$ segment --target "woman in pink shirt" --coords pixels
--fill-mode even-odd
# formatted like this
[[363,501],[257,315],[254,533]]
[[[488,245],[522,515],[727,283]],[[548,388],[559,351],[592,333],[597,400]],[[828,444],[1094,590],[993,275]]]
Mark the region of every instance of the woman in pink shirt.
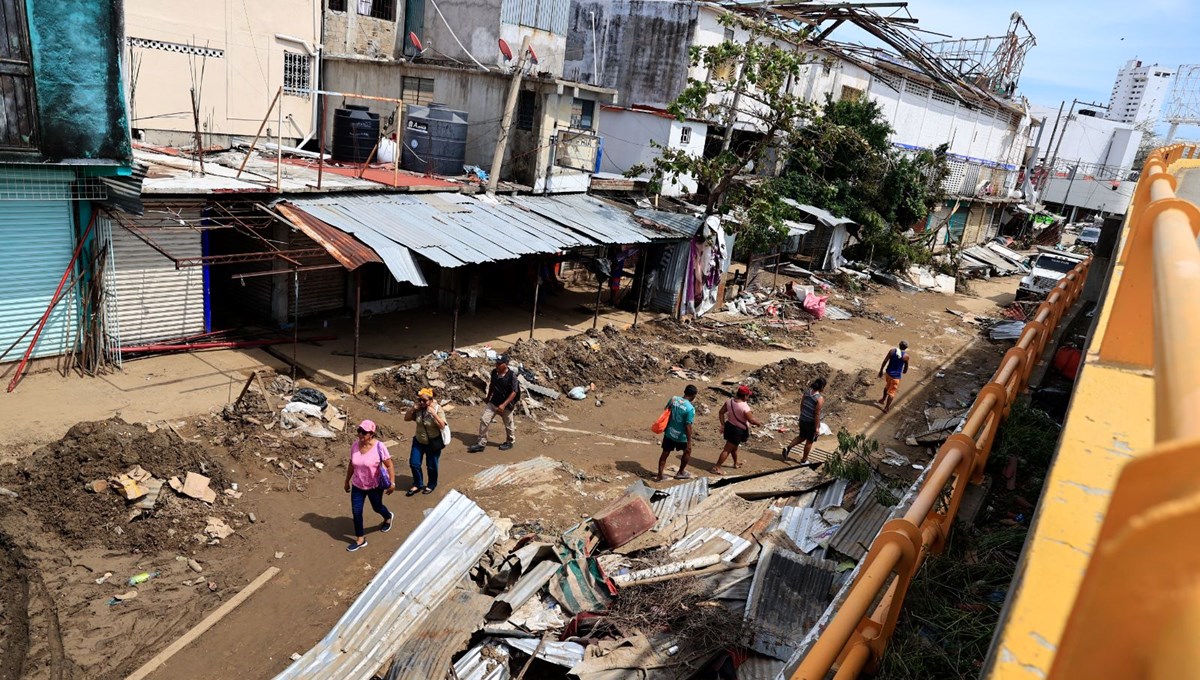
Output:
[[732,455],[734,469],[739,468],[743,466],[738,460],[738,451],[740,444],[748,441],[750,425],[760,426],[763,424],[754,418],[747,400],[751,395],[750,389],[746,385],[742,385],[737,388],[736,396],[725,403],[721,408],[718,416],[722,426],[722,432],[726,443],[715,466],[709,471],[714,474],[723,474],[722,467],[727,459]]
[[[395,488],[395,474],[390,455],[385,445],[376,439],[377,426],[372,420],[364,420],[358,427],[357,440],[352,446],[344,487],[351,496],[352,510],[356,540],[347,546],[347,551],[353,552],[367,545],[364,534],[363,517],[364,501],[369,499],[372,507],[384,520],[380,530],[385,533],[391,530],[393,515],[383,504],[383,495],[392,493]],[[380,468],[386,469],[388,483],[384,485],[380,477]]]

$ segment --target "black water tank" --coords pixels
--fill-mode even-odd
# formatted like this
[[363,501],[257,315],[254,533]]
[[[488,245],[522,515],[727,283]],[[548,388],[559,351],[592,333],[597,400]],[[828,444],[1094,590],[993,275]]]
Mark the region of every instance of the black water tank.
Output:
[[445,176],[457,176],[464,174],[464,168],[468,123],[468,112],[450,109],[443,104],[432,103],[428,106],[408,105],[406,109],[401,168],[416,172],[428,172]]
[[367,106],[347,105],[343,108],[336,109],[334,113],[332,158],[336,161],[359,163],[367,161],[378,140],[380,128],[379,114],[371,113]]

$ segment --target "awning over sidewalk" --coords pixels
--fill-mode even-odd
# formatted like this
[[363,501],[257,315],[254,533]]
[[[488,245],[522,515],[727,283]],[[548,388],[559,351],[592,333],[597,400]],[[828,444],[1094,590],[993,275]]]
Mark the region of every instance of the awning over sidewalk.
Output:
[[520,258],[526,255],[558,253],[573,248],[683,240],[690,237],[686,229],[665,225],[661,228],[641,223],[632,213],[616,205],[585,195],[500,198],[443,193],[420,195],[338,195],[288,199],[275,205],[288,220],[334,253],[352,253],[357,261],[362,257],[347,240],[360,242],[379,256],[397,280],[423,286],[427,284],[413,255],[420,255],[445,268]]

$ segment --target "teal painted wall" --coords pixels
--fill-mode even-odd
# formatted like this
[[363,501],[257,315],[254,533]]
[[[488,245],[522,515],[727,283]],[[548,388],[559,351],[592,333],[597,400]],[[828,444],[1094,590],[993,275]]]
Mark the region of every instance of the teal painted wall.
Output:
[[124,32],[122,0],[26,0],[41,137],[41,153],[49,160],[83,159],[129,161],[132,157],[122,73]]

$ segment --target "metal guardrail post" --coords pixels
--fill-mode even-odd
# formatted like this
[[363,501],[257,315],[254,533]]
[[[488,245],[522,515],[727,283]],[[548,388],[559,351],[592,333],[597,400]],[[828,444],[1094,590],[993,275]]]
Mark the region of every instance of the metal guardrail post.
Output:
[[[1078,299],[1090,264],[1090,258],[1061,280],[1023,329],[1015,347],[1004,355],[995,374],[977,395],[960,432],[950,437],[940,448],[922,487],[904,517],[886,523],[870,546],[862,567],[843,604],[792,675],[792,680],[822,680],[837,666],[835,680],[855,678],[863,671],[876,667],[893,632],[908,586],[930,551],[941,552],[969,483],[982,481],[982,473],[1001,423],[1007,416],[1017,396],[1023,391],[1035,364],[1067,310]],[[943,513],[935,510],[948,483],[952,489]],[[877,598],[881,600],[872,613],[871,607]]]

